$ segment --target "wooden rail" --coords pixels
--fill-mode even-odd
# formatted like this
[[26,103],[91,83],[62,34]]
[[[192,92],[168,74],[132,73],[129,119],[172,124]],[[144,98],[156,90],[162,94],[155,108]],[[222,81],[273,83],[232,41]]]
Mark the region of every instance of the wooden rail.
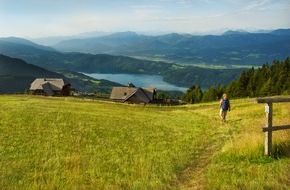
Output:
[[290,102],[290,98],[257,98],[256,101],[258,103],[266,103],[265,107],[266,119],[266,125],[263,129],[263,131],[265,134],[265,155],[271,156],[272,152],[272,133],[273,131],[290,129],[290,125],[276,126],[272,126],[273,120],[273,103],[286,102]]
[[[290,125],[284,125],[282,126],[278,126],[272,127],[272,129],[270,130],[274,131],[288,129],[290,129]],[[269,130],[269,128],[268,127],[264,127],[263,130],[263,132],[268,132]]]

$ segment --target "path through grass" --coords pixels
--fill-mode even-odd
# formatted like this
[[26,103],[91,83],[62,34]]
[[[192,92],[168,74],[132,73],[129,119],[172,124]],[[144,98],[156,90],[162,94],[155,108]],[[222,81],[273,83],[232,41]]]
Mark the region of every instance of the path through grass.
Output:
[[[244,188],[247,180],[252,187],[282,189],[289,185],[289,145],[289,133],[277,134],[274,138],[276,145],[278,158],[272,159],[263,157],[263,135],[260,128],[264,121],[263,106],[252,103],[250,99],[233,101],[233,109],[229,115],[229,122],[224,125],[219,121],[217,104],[211,103],[185,106],[169,107],[130,105],[69,98],[53,98],[22,96],[0,96],[0,188],[5,189],[195,189],[235,189]],[[289,105],[279,105],[279,115],[276,122],[290,122],[286,119],[290,112]],[[263,183],[271,177],[275,180]]]

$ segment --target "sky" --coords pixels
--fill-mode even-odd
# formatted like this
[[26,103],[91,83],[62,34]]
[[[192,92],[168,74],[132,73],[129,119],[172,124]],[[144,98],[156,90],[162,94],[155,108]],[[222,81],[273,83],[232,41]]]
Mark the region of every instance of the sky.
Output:
[[166,32],[189,33],[198,33],[211,32],[225,30],[235,30],[242,29],[250,31],[259,30],[271,30],[281,28],[290,28],[290,0],[0,0],[0,37],[12,36],[33,38],[51,36],[66,36],[95,31],[110,32],[135,31],[136,32]]

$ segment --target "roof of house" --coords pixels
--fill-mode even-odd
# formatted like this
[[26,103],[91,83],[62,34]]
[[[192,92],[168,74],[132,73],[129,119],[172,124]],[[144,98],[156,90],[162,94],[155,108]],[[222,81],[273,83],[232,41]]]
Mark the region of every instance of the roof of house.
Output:
[[137,96],[137,98],[141,101],[146,103],[150,102],[150,99],[146,94],[142,88],[135,88],[137,89],[124,100],[124,101],[128,101],[131,97],[136,96]]
[[44,92],[46,92],[44,93],[50,96],[55,94],[54,93],[51,88],[51,85],[47,82],[42,85],[40,86],[42,87]]
[[151,100],[155,99],[154,98],[154,93],[156,92],[156,88],[150,87],[142,87],[143,90],[150,99]]
[[110,97],[110,99],[123,100],[124,100],[129,96],[135,92],[136,92],[136,89],[138,88],[132,87],[113,87]]
[[138,97],[142,102],[146,102],[147,103],[154,99],[154,91],[157,89],[150,87],[144,88],[132,87],[132,85],[131,85],[127,87],[113,87],[110,98],[111,99],[122,101],[124,102],[129,100],[134,95]]
[[62,90],[63,86],[67,85],[69,83],[66,83],[63,79],[57,78],[36,78],[31,85],[30,90],[43,90],[48,93],[46,94],[51,94],[52,91],[58,91]]

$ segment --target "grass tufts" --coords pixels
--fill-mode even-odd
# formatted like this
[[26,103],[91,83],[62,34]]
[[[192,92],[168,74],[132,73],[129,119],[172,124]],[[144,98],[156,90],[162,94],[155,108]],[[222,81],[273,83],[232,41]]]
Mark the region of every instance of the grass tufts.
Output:
[[[0,96],[0,189],[279,189],[286,189],[290,186],[289,175],[290,164],[289,147],[290,131],[278,131],[273,134],[273,157],[264,156],[264,135],[261,130],[264,124],[264,106],[253,103],[251,99],[232,100],[232,109],[228,116],[228,123],[221,123],[218,113],[218,102],[170,107],[163,107],[151,105],[146,106],[121,104],[81,99],[27,96]],[[287,124],[290,111],[289,104],[277,104],[274,108],[274,118],[275,124]]]

